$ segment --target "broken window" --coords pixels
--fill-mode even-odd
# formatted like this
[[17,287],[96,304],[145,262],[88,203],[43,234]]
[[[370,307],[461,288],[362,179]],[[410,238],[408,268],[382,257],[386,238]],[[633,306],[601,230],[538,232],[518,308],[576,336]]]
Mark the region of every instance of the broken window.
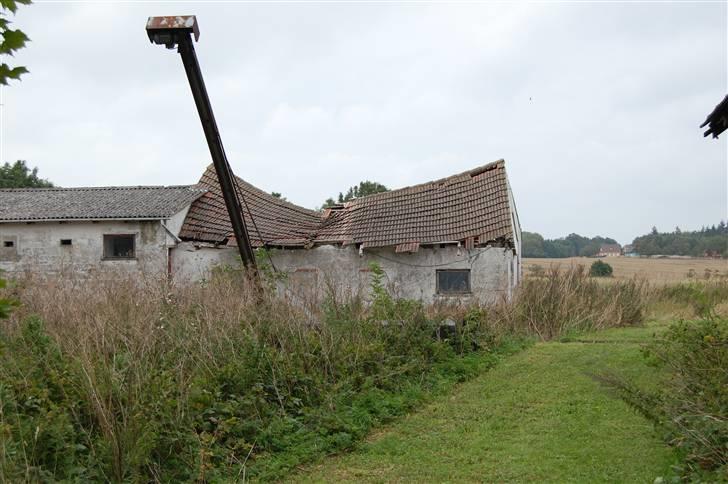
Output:
[[470,279],[470,269],[459,269],[455,270],[451,269],[445,270],[436,270],[437,280],[436,279],[437,293],[445,295],[468,294],[471,292]]
[[132,234],[115,234],[111,235],[103,235],[104,248],[103,255],[104,259],[135,259],[135,236]]

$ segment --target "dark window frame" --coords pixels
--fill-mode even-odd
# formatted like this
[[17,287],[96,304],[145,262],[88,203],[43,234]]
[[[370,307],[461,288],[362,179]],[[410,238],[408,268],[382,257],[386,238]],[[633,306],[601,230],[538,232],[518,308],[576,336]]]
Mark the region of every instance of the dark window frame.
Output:
[[[437,295],[446,296],[457,296],[468,295],[472,294],[471,269],[440,269],[436,271],[436,291]],[[461,291],[446,291],[441,290],[440,274],[445,273],[458,273],[458,272],[467,274],[467,290]]]
[[[136,234],[130,233],[122,233],[120,234],[103,234],[102,243],[103,243],[102,252],[102,260],[136,260]],[[107,246],[108,248],[107,240],[112,238],[130,238],[132,242],[132,251],[131,256],[115,256],[107,254]]]

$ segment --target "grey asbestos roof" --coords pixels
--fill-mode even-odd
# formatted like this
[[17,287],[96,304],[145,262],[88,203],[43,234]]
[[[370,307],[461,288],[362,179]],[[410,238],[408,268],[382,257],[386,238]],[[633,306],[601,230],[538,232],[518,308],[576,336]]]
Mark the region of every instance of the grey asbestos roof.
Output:
[[74,220],[100,220],[105,219],[122,220],[145,219],[160,219],[167,218],[182,210],[206,191],[196,186],[139,186],[135,187],[66,188],[0,189],[0,222]]

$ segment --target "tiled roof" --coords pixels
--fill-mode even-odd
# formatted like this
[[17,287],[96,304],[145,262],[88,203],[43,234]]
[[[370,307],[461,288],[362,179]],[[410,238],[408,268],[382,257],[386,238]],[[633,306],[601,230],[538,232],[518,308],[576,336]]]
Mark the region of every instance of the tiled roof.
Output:
[[[271,196],[236,177],[237,183],[263,237],[259,236],[245,207],[243,211],[253,246],[269,245],[291,247],[310,246],[316,244],[361,244],[365,247],[401,246],[400,251],[413,251],[421,244],[462,241],[468,246],[481,245],[497,240],[512,241],[513,235],[508,185],[503,159],[460,174],[423,184],[359,198],[340,206],[320,212],[305,209]],[[227,242],[233,233],[214,170],[209,166],[199,185],[209,191],[193,203],[180,233],[182,239],[220,243]]]
[[44,188],[0,189],[0,222],[74,220],[92,220],[111,219],[120,220],[143,219],[160,219],[170,217],[201,196],[204,191],[195,186],[173,186],[167,187],[111,187],[89,188]]
[[[257,247],[266,244],[284,246],[305,246],[320,224],[321,216],[319,212],[300,207],[273,196],[251,185],[239,178],[234,177],[240,192],[255,220],[255,225],[245,205],[243,205],[243,214],[252,244]],[[210,165],[204,173],[198,186],[208,191],[192,205],[179,235],[181,239],[204,241],[218,244],[227,242],[232,235],[232,228],[214,167]]]
[[480,244],[498,239],[512,239],[512,228],[510,215],[507,180],[503,160],[501,160],[463,173],[435,181],[360,198],[347,203],[342,211],[334,210],[316,236],[317,241],[338,241],[363,244],[364,248],[389,246],[412,242],[423,244],[441,242],[464,241],[469,238],[477,238]]

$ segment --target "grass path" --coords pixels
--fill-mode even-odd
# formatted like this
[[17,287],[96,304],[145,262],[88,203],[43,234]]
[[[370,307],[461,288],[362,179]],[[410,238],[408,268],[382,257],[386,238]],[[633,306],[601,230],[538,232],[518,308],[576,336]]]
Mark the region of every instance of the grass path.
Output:
[[503,361],[494,369],[458,387],[454,394],[441,398],[372,437],[353,452],[330,458],[292,477],[294,481],[437,482],[450,481],[653,482],[654,477],[668,475],[674,456],[656,435],[652,425],[595,381],[589,374],[606,370],[616,370],[637,378],[648,384],[656,378],[655,370],[645,365],[638,344],[649,339],[657,327],[609,330],[569,342],[540,343]]

